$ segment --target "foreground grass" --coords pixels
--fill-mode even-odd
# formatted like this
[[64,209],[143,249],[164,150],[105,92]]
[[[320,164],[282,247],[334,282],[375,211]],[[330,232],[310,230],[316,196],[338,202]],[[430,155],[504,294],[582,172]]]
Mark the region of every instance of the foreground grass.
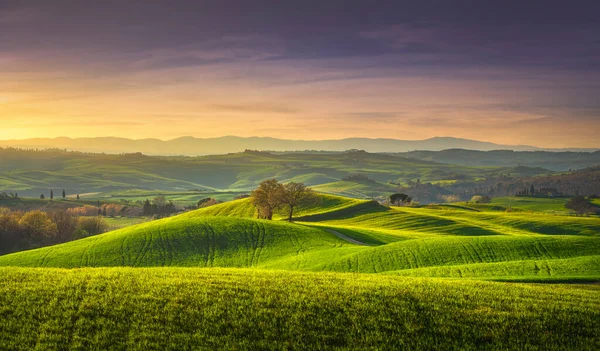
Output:
[[593,285],[533,285],[476,281],[326,273],[309,273],[231,269],[157,268],[48,269],[29,268],[0,268],[0,349],[13,350],[109,349],[150,350],[213,349],[410,349],[414,350],[485,349],[593,350],[600,348],[600,289]]

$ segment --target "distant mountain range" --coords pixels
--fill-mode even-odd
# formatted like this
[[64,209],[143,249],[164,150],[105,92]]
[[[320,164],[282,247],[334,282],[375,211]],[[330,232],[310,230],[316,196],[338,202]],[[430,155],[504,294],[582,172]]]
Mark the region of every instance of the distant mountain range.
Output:
[[558,172],[570,170],[582,169],[588,167],[600,165],[600,151],[590,152],[544,152],[540,151],[530,152],[526,151],[518,152],[507,150],[482,151],[458,149],[449,149],[441,151],[415,151],[396,154],[406,157],[420,160],[427,161],[465,166],[483,166],[506,167],[524,166],[531,167],[539,167]]
[[437,137],[421,140],[374,139],[364,138],[351,138],[336,140],[289,140],[266,137],[248,137],[224,136],[226,137],[209,138],[182,137],[165,141],[157,139],[141,139],[137,140],[113,137],[75,138],[62,137],[56,138],[42,138],[0,141],[0,147],[33,148],[41,149],[56,148],[75,151],[101,153],[126,153],[139,152],[149,155],[180,155],[191,156],[239,152],[247,149],[277,151],[302,151],[306,150],[325,151],[343,151],[351,149],[359,149],[371,152],[407,152],[417,150],[437,151],[451,149],[461,149],[485,151],[496,150],[535,151],[568,151],[591,152],[599,149],[547,149],[524,145],[504,145],[487,142],[449,137]]

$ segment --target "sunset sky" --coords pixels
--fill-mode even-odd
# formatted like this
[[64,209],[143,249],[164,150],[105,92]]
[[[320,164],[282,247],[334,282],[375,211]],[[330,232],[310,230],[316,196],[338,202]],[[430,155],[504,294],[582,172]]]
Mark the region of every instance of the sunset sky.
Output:
[[600,6],[593,1],[342,1],[19,1],[1,0],[0,5],[0,139],[67,136],[72,137],[107,136],[170,139],[181,136],[212,137],[227,135],[264,136],[292,139],[335,139],[351,137],[422,139],[437,136],[450,136],[510,144],[527,144],[545,147],[600,147]]

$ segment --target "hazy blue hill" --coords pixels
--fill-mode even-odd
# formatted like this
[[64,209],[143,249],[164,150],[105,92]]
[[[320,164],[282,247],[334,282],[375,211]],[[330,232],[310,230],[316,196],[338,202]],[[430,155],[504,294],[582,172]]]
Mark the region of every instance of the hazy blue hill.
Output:
[[[370,152],[406,152],[414,150],[442,150],[456,148],[478,150],[496,150],[503,149],[525,151],[542,150],[538,147],[523,145],[503,145],[480,141],[448,137],[438,137],[422,140],[373,139],[365,138],[351,138],[336,140],[289,140],[264,137],[251,137],[247,138],[230,136],[215,138],[205,138],[183,137],[166,141],[155,139],[143,139],[135,140],[123,138],[106,137],[90,138],[44,138],[0,141],[0,147],[5,146],[27,148],[56,148],[87,152],[104,152],[109,153],[140,152],[152,155],[186,155],[190,156],[239,152],[247,149],[281,151],[306,150],[318,150],[341,151],[352,149],[363,149]],[[553,151],[568,151],[566,148]]]

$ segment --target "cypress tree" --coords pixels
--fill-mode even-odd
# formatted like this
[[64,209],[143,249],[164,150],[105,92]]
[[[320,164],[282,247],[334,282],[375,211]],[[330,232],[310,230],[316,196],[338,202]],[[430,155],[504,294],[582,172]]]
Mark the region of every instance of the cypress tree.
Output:
[[151,215],[152,209],[152,207],[149,200],[147,199],[146,199],[143,205],[143,214],[146,215]]
[[51,190],[50,193],[50,198],[52,201],[53,197],[53,190]]
[[66,192],[64,188],[62,191],[62,198],[65,199],[66,197]]

